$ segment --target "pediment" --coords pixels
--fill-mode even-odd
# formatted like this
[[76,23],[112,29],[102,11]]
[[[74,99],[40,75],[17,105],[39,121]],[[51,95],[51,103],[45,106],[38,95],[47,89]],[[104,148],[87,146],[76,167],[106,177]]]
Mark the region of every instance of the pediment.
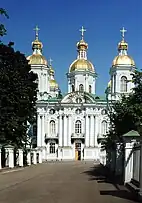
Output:
[[89,93],[76,91],[77,92],[72,92],[67,94],[62,100],[61,103],[94,103],[95,101],[94,97],[92,97]]

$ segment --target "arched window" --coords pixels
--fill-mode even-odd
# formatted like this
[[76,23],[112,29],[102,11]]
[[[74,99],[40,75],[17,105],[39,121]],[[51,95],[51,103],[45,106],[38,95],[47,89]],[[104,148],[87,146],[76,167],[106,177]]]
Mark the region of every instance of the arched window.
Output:
[[127,78],[124,76],[122,76],[121,79],[121,87],[120,88],[121,92],[127,92]]
[[89,93],[92,93],[92,87],[93,86],[89,85]]
[[56,152],[55,149],[55,143],[54,142],[50,142],[49,150],[50,154],[54,154]]
[[72,86],[72,92],[74,92],[75,91],[74,86],[73,84]]
[[75,123],[75,133],[81,133],[82,131],[82,127],[80,119],[79,121],[78,119]]
[[79,87],[79,91],[81,92],[85,91],[84,90],[83,84],[80,84]]
[[51,120],[50,123],[50,133],[51,135],[55,135],[56,129],[55,125],[55,121],[53,120]]
[[102,135],[106,135],[107,131],[107,122],[106,121],[102,121],[102,127],[101,125]]

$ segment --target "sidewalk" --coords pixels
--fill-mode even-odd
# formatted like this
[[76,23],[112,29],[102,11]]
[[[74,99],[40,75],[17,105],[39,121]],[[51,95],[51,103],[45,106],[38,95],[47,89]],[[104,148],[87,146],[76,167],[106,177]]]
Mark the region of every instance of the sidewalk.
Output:
[[[114,202],[120,202],[118,203],[125,202],[138,202],[138,201],[137,197],[126,188],[123,184],[120,178],[121,177],[115,177],[114,174],[111,173],[108,168],[104,167],[103,165],[97,164],[98,165],[94,165],[94,167],[91,167],[90,170],[83,172],[85,173],[90,177],[89,180],[92,181],[94,180],[97,181],[98,185],[98,188],[100,192],[100,196],[101,195],[105,197],[106,196],[110,196],[110,202],[112,202],[112,197],[116,197],[115,199],[116,201]],[[119,197],[120,198],[122,198],[120,199],[124,201],[120,201]]]

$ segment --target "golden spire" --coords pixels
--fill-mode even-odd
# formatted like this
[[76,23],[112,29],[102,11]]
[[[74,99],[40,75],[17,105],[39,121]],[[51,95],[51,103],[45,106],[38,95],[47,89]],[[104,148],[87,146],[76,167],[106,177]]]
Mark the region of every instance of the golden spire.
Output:
[[81,32],[81,37],[83,41],[84,39],[84,32],[86,32],[86,28],[85,30],[83,26],[82,27],[79,31]]
[[41,54],[42,49],[43,45],[42,44],[39,40],[39,30],[40,30],[38,26],[37,25],[34,29],[35,33],[35,39],[32,43],[32,47],[33,51],[37,54],[37,53],[40,54]]
[[38,40],[38,34],[39,30],[40,30],[38,26],[36,25],[37,26],[33,29],[35,32],[36,40]]
[[125,40],[125,34],[127,31],[124,27],[120,30],[122,38],[121,42],[118,43],[118,51],[119,51],[121,55],[127,55],[128,45],[128,44]]
[[49,65],[52,66],[53,59],[52,61],[51,56],[49,60]]

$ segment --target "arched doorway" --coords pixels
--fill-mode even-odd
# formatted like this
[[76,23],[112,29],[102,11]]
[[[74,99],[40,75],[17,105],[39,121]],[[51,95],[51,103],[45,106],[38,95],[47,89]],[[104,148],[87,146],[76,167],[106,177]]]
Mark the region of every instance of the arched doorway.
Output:
[[81,154],[81,144],[82,144],[80,140],[76,141],[75,142],[75,160],[81,160],[82,159]]

